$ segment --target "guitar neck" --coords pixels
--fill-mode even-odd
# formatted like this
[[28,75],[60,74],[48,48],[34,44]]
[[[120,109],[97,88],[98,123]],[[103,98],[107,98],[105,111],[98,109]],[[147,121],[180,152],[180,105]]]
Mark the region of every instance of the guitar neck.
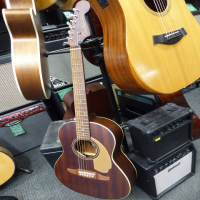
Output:
[[74,103],[75,111],[76,125],[76,129],[77,139],[84,139],[89,140],[90,138],[89,122],[88,113],[87,102],[85,84],[85,79],[83,62],[81,49],[80,46],[76,46],[78,47],[70,47],[71,57],[72,74],[73,84]]

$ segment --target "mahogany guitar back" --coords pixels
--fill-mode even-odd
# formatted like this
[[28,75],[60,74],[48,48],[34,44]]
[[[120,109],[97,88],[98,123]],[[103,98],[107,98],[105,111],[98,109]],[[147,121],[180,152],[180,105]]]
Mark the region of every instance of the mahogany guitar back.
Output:
[[[86,85],[86,93],[87,99],[88,113],[93,113],[97,115],[98,116],[105,117],[111,119],[115,116],[114,115],[110,101],[108,95],[107,91],[105,86],[104,86],[99,83],[92,83]],[[75,117],[74,104],[74,100],[73,91],[70,91],[65,95],[63,100],[67,108],[67,110],[63,118],[64,119],[68,119],[73,118]]]

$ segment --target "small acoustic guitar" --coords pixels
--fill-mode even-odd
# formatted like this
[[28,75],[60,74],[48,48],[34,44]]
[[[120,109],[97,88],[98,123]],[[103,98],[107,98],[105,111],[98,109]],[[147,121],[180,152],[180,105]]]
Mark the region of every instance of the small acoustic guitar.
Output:
[[200,50],[199,46],[200,40],[200,28],[199,24],[187,7],[185,0],[106,0],[102,1],[94,0],[89,0],[90,3],[100,20],[103,28],[104,50],[104,58],[107,70],[112,80],[118,87],[127,92],[134,93],[159,93],[163,94],[176,92],[197,80],[200,76]]
[[90,36],[89,29],[86,22],[85,15],[91,7],[87,1],[80,1],[75,5],[73,18],[71,21],[71,29],[69,33],[68,43],[70,46],[72,70],[75,111],[75,121],[65,123],[59,130],[59,136],[63,149],[63,153],[56,163],[54,168],[56,176],[61,183],[67,187],[79,193],[98,198],[107,199],[119,199],[125,197],[130,193],[131,187],[136,178],[136,172],[135,168],[129,159],[125,155],[120,148],[123,137],[122,129],[113,121],[106,118],[98,117],[89,118],[88,115],[83,64],[81,49],[79,43],[83,41],[86,37]]
[[13,155],[6,149],[2,147],[0,147],[0,186],[2,185],[10,179],[13,175],[15,171],[15,164]]
[[14,73],[15,80],[19,90],[24,97],[28,100],[41,99],[49,99],[50,95],[49,71],[48,70],[47,59],[44,54],[45,52],[45,45],[41,25],[38,11],[35,5],[33,0],[7,0],[6,5],[7,9],[3,9],[3,17],[11,38],[11,44],[12,62]]

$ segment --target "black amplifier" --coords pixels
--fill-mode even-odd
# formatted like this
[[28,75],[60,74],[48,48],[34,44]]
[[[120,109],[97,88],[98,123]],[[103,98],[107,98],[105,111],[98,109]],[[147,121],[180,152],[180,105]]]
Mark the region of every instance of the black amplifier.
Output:
[[155,110],[133,120],[128,121],[127,123],[129,127],[134,149],[138,154],[147,160],[150,164],[154,164],[157,161],[181,146],[186,144],[192,140],[193,116],[193,112],[190,108],[186,108],[175,105],[175,104],[170,103]]
[[137,170],[137,176],[136,184],[146,192],[150,197],[154,199],[158,199],[167,192],[191,176],[195,174],[196,151],[192,142],[191,142],[183,146],[154,165],[152,165],[147,162],[141,157],[131,152],[128,156],[135,166]]

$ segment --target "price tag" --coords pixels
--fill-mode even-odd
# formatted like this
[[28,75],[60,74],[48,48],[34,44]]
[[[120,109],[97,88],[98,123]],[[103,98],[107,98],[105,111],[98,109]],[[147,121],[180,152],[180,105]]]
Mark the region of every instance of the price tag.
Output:
[[14,136],[17,136],[25,133],[25,131],[23,127],[22,127],[20,123],[18,123],[18,124],[10,126],[10,128]]

